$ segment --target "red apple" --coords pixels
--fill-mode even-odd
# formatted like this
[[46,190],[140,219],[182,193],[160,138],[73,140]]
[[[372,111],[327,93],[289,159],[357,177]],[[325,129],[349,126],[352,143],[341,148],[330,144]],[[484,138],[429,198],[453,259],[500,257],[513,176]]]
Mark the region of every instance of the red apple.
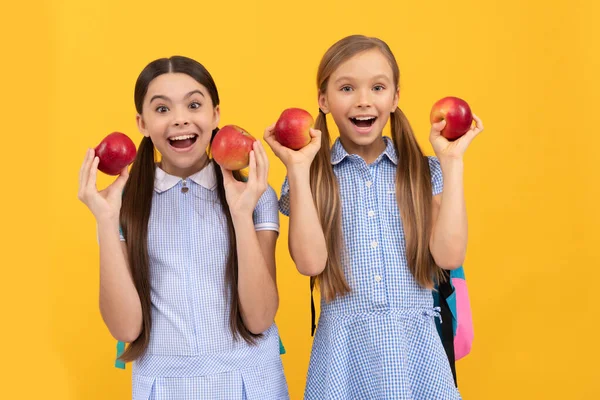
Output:
[[310,113],[300,108],[289,108],[283,111],[276,123],[274,130],[275,139],[282,145],[294,150],[298,150],[310,143],[311,139],[309,131],[314,123],[314,120]]
[[430,119],[431,123],[436,123],[446,119],[446,125],[441,132],[442,136],[451,141],[455,140],[464,135],[471,127],[473,119],[472,113],[468,104],[462,99],[455,97],[446,97],[434,103],[430,115]]
[[98,170],[108,175],[117,175],[127,166],[133,162],[136,156],[136,147],[132,140],[125,134],[118,132],[113,132],[104,138],[95,149],[95,155],[99,157]]
[[226,170],[239,170],[245,168],[249,165],[249,154],[252,149],[253,144],[256,139],[243,129],[235,125],[226,125],[219,130],[212,141],[211,148],[212,155],[215,161]]

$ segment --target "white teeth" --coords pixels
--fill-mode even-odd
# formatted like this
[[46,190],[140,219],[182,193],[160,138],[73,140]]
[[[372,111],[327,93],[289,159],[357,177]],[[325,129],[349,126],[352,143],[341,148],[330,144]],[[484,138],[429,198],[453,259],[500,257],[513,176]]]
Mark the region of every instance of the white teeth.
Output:
[[175,141],[177,140],[181,140],[192,139],[197,135],[183,135],[181,136],[180,136],[169,138],[169,140]]
[[354,119],[361,121],[366,121],[371,120],[376,118],[374,117],[354,117]]

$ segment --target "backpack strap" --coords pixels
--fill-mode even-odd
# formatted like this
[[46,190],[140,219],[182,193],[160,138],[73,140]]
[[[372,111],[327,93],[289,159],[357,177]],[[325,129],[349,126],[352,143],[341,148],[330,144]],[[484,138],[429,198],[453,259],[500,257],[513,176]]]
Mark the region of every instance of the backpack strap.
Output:
[[316,315],[314,301],[313,292],[315,281],[315,277],[310,277],[310,286],[311,306],[311,337],[315,335],[314,334],[316,327],[315,321],[316,319]]
[[125,362],[121,361],[119,358],[123,353],[125,350],[125,343],[121,341],[117,341],[117,356],[115,362],[115,367],[118,368],[123,369],[127,368]]
[[279,345],[280,355],[282,355],[286,354],[286,351],[284,347],[280,336],[279,339]]
[[452,320],[453,318],[450,308],[446,300],[453,293],[454,289],[451,283],[449,271],[443,271],[446,276],[446,280],[438,285],[439,297],[439,302],[441,319],[442,343],[449,361],[454,380],[455,386],[458,387],[455,363],[454,338],[454,333]]

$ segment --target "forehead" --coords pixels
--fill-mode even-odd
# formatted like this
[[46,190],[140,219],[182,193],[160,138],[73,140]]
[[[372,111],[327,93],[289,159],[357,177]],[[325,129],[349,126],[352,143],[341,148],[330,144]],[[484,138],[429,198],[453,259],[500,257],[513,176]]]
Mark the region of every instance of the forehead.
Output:
[[346,78],[358,80],[368,80],[374,77],[383,75],[393,82],[394,78],[392,68],[388,59],[379,49],[371,49],[355,55],[341,64],[331,75],[330,82],[335,82],[336,80]]
[[146,96],[146,101],[148,101],[155,95],[161,95],[169,97],[175,100],[183,97],[190,92],[196,90],[200,90],[205,96],[209,94],[206,88],[189,75],[182,73],[166,73],[154,78],[149,84]]

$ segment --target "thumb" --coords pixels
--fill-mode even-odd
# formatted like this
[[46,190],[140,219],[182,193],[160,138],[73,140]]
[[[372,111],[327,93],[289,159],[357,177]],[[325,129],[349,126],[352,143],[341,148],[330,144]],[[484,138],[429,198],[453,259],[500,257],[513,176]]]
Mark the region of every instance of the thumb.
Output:
[[129,177],[129,173],[128,168],[126,165],[121,171],[118,177],[115,181],[114,184],[117,188],[122,189],[123,189]]
[[311,142],[320,142],[321,137],[322,133],[321,131],[313,128],[312,128],[309,130],[311,138]]
[[441,132],[444,128],[446,126],[446,122],[447,121],[443,120],[442,121],[435,123],[432,124],[432,130],[436,132]]
[[265,139],[268,137],[272,137],[274,134],[274,130],[276,123],[274,123],[272,124],[266,128],[264,133],[263,138]]
[[231,170],[226,169],[219,165],[219,167],[221,170],[223,178],[223,182],[225,186],[226,185],[232,181],[234,180],[233,174]]

